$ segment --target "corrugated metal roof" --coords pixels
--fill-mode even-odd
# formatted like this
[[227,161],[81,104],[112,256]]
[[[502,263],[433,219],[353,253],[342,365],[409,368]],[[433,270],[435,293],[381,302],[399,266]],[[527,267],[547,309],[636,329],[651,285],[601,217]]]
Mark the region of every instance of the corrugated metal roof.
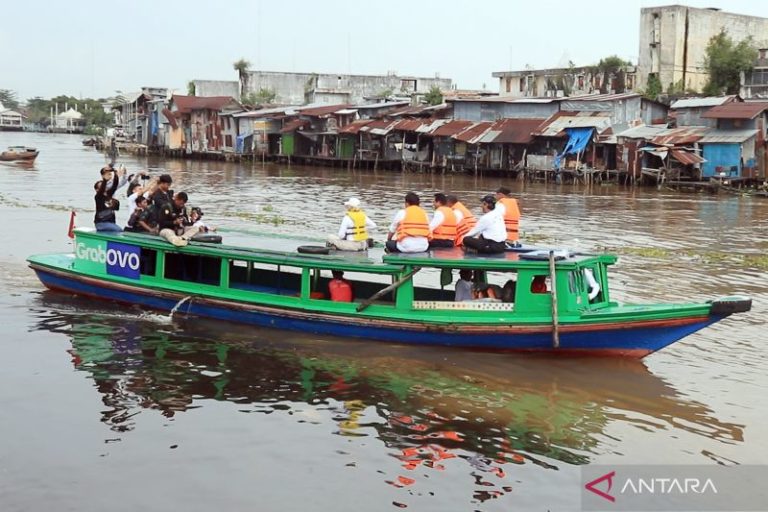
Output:
[[533,139],[532,133],[539,128],[546,119],[526,119],[509,118],[496,121],[487,133],[480,139],[479,143],[516,144],[529,144]]
[[419,128],[425,124],[422,120],[414,119],[404,119],[397,122],[394,127],[395,130],[414,132]]
[[346,108],[350,106],[349,104],[337,104],[335,105],[331,105],[318,107],[308,108],[297,108],[300,114],[304,116],[319,117],[328,116],[338,111]]
[[357,134],[361,129],[373,121],[371,120],[357,120],[359,121],[354,121],[338,130],[338,134]]
[[295,119],[285,124],[279,133],[286,133],[290,132],[295,131],[310,124],[309,120]]
[[397,124],[397,121],[391,120],[374,120],[369,123],[365,126],[360,129],[360,131],[372,134],[373,135],[379,135],[381,136],[386,135],[393,129],[395,124]]
[[731,101],[735,98],[734,94],[729,96],[694,98],[687,98],[678,100],[673,103],[670,108],[673,109],[689,108],[712,107],[724,104]]
[[650,140],[668,129],[666,126],[654,126],[642,125],[622,131],[616,134],[617,137],[622,137],[636,139],[641,139]]
[[488,96],[490,97],[472,98],[465,98],[447,99],[448,102],[471,102],[478,103],[476,102],[505,103],[550,103],[557,102],[569,99],[570,98],[538,97],[528,97],[506,96]]
[[726,143],[736,144],[737,143],[742,143],[757,135],[757,130],[752,129],[750,130],[711,130],[703,137],[698,141],[703,144]]
[[705,127],[687,126],[677,128],[667,129],[657,134],[652,140],[653,143],[659,145],[682,145],[697,142],[709,132],[711,128]]
[[687,151],[680,149],[671,149],[670,152],[671,157],[675,159],[679,162],[685,165],[689,165],[698,164],[704,163],[706,160],[699,155],[692,152]]
[[432,134],[432,132],[436,130],[440,127],[450,122],[450,119],[434,119],[431,123],[425,124],[415,129],[416,133]]
[[534,134],[545,137],[556,137],[565,136],[565,128],[579,128],[594,127],[599,134],[611,126],[611,113],[607,112],[566,112],[562,111],[555,114],[546,122],[534,131]]
[[459,133],[474,123],[470,121],[458,120],[449,120],[448,122],[438,127],[430,133],[433,136],[439,137],[437,136],[451,137]]
[[472,144],[476,144],[491,127],[495,123],[489,122],[478,122],[453,136],[454,139]]
[[346,109],[341,109],[333,113],[340,115],[345,115],[354,114],[358,112],[358,110],[353,108],[344,108]]
[[712,108],[703,113],[701,117],[705,118],[726,119],[754,119],[763,112],[768,109],[768,102],[732,102],[726,104],[720,105]]
[[567,97],[561,99],[565,101],[616,101],[639,97],[642,96],[638,93],[624,92],[626,93],[602,94],[591,94]]
[[196,110],[212,110],[219,111],[224,107],[231,103],[241,106],[233,97],[227,96],[213,96],[205,97],[191,96],[173,95],[172,101],[176,106],[178,111],[182,113],[187,113]]

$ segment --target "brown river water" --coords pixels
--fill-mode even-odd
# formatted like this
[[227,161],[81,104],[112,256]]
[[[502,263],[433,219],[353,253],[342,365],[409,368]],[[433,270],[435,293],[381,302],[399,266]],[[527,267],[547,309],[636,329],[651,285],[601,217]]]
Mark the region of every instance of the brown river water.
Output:
[[90,225],[93,212],[92,186],[105,159],[74,136],[0,132],[0,148],[18,144],[37,146],[42,152],[32,168],[0,163],[0,206],[5,232],[0,258],[0,350],[8,357],[0,373],[0,506],[3,511],[50,510],[232,510],[439,511],[580,510],[580,467],[589,464],[768,464],[768,365],[763,351],[768,290],[763,254],[767,247],[768,200],[619,187],[520,183],[503,178],[365,171],[119,157],[127,168],[171,173],[175,190],[184,190],[228,240],[247,241],[249,233],[270,233],[317,239],[336,231],[346,198],[357,195],[384,232],[405,191],[458,193],[476,210],[479,197],[503,183],[513,188],[523,211],[522,230],[527,240],[592,250],[606,248],[621,254],[611,280],[613,297],[620,302],[698,301],[736,293],[753,297],[753,311],[732,317],[640,361],[609,359],[559,359],[337,339],[167,315],[45,291],[24,261],[29,254],[71,251],[66,234],[70,210],[77,210],[79,225]]

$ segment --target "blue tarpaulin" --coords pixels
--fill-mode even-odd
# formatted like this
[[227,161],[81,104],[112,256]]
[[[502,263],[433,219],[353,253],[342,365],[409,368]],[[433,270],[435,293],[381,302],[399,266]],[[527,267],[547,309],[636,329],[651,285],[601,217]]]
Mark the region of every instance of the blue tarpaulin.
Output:
[[236,141],[235,150],[236,153],[241,154],[244,152],[244,142],[245,138],[249,136],[250,134],[246,135],[240,135],[236,137]]
[[581,127],[577,128],[566,128],[566,133],[570,136],[562,153],[557,155],[555,158],[554,164],[556,169],[560,169],[562,160],[567,154],[574,154],[584,150],[591,140],[594,129],[593,127]]

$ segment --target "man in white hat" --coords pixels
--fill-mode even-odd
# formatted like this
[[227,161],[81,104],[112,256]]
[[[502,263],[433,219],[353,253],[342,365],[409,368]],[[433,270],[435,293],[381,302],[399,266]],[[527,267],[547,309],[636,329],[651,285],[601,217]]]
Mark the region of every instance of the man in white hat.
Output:
[[338,250],[351,251],[362,251],[367,249],[368,245],[369,234],[368,230],[377,228],[376,224],[368,218],[366,214],[361,210],[361,201],[357,198],[353,197],[344,203],[347,211],[341,222],[338,234],[329,236],[327,243],[328,247],[333,247]]

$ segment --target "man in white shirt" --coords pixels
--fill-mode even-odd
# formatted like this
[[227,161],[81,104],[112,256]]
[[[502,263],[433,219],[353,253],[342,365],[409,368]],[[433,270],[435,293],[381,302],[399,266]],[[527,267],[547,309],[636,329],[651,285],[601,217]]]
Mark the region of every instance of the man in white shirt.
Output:
[[464,247],[476,250],[478,253],[491,254],[503,253],[505,249],[507,235],[503,217],[495,209],[496,200],[494,196],[490,195],[486,195],[482,200],[482,209],[484,214],[478,221],[475,227],[469,231],[463,241]]
[[347,211],[341,222],[339,229],[338,234],[329,236],[327,241],[327,245],[343,251],[363,251],[368,248],[369,230],[375,229],[377,226],[361,209],[361,201],[357,198],[353,197],[343,204]]
[[386,243],[386,252],[394,252],[413,253],[426,252],[429,247],[428,237],[429,231],[429,223],[427,213],[419,207],[420,199],[416,193],[410,191],[405,197],[405,208],[397,212],[389,228],[388,239]]

